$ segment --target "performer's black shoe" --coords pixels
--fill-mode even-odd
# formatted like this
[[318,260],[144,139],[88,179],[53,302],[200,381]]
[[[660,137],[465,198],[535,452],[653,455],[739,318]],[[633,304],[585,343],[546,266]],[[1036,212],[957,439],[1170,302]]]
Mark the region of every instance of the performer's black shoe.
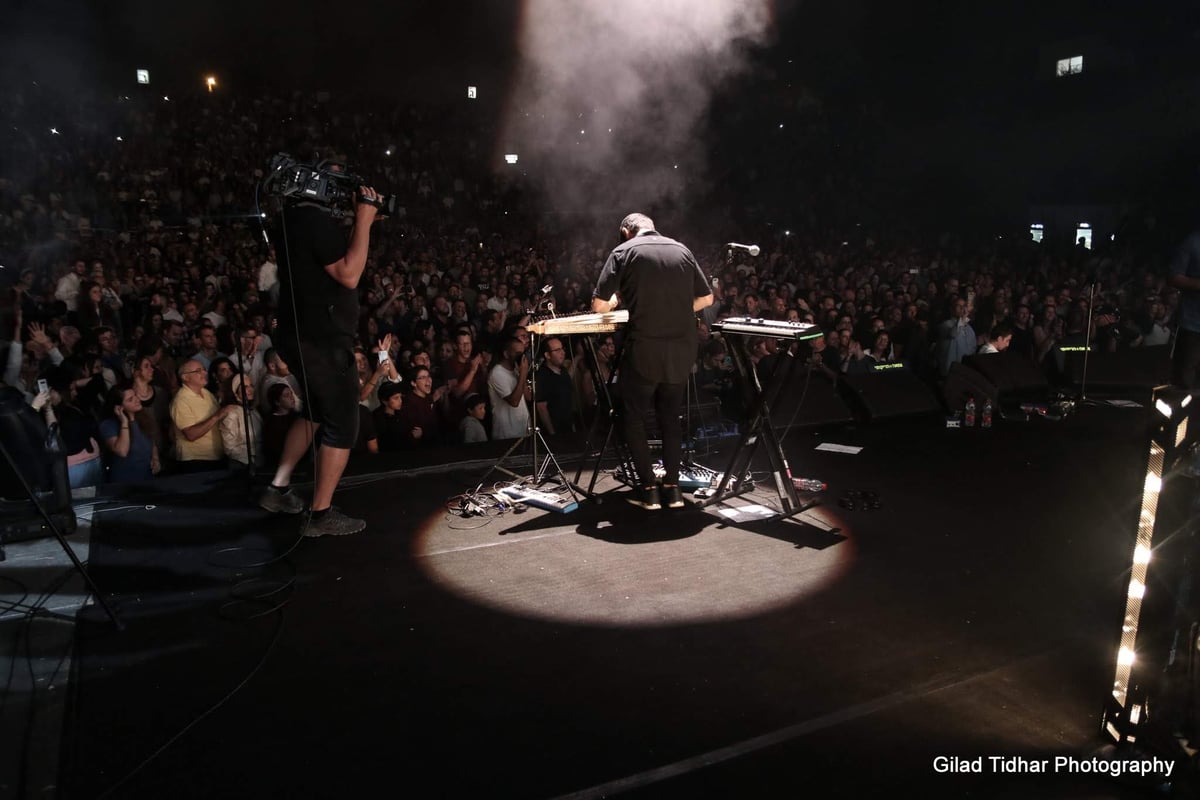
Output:
[[635,488],[634,495],[628,500],[633,504],[647,510],[658,510],[662,508],[662,504],[658,488],[657,486],[647,487]]
[[668,508],[682,508],[686,505],[679,486],[677,485],[663,485],[661,488],[661,497],[664,505]]

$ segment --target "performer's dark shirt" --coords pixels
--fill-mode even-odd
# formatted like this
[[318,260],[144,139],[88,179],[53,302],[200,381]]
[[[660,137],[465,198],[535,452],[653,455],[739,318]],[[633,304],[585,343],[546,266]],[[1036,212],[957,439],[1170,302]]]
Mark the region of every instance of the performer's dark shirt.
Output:
[[286,225],[278,229],[277,241],[285,243],[278,249],[280,290],[279,333],[273,336],[276,341],[293,340],[298,326],[299,336],[306,341],[343,344],[353,340],[358,325],[359,307],[357,292],[338,283],[324,270],[325,266],[337,262],[346,254],[347,242],[344,229],[325,209],[308,205],[297,205],[286,208],[284,219]]
[[651,382],[684,383],[696,358],[697,328],[692,299],[710,294],[708,282],[690,250],[679,242],[649,230],[614,247],[601,273],[593,296],[607,300],[614,293],[619,293],[622,305],[630,314],[623,347],[624,364],[643,379]]
[[535,377],[536,389],[535,402],[545,402],[553,425],[555,434],[560,435],[573,432],[573,379],[564,369],[556,373],[543,363],[537,369]]

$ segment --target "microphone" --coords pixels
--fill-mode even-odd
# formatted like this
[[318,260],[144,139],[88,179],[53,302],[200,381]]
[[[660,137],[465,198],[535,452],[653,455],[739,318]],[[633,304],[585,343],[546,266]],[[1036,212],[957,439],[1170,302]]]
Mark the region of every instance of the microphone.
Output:
[[755,257],[759,255],[760,251],[760,247],[757,245],[749,245],[737,243],[727,243],[725,246],[730,249],[743,251],[747,252],[750,256]]

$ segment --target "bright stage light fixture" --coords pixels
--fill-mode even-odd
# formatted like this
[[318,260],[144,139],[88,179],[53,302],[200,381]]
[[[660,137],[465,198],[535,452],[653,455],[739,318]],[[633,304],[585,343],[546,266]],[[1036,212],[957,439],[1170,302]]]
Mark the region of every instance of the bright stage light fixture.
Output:
[[[1169,720],[1182,714],[1183,702],[1171,677],[1183,668],[1189,649],[1194,646],[1195,630],[1188,620],[1187,599],[1190,573],[1198,556],[1196,543],[1200,520],[1194,512],[1195,479],[1185,471],[1189,457],[1190,395],[1170,387],[1158,387],[1152,395],[1154,414],[1125,600],[1125,605],[1111,691],[1103,716],[1101,730],[1118,744],[1134,743],[1153,723],[1173,727]],[[1144,736],[1145,740],[1163,741],[1163,736]]]
[[137,84],[150,84],[150,74],[148,70],[144,69],[136,69],[136,74]]
[[505,162],[510,165],[518,163],[518,154],[512,153],[514,154],[506,154],[504,157]]

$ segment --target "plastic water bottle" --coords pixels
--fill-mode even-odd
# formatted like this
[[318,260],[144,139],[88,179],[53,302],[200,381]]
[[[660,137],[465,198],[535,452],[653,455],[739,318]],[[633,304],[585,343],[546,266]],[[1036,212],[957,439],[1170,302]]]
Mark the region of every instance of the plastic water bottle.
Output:
[[969,396],[964,409],[964,425],[967,427],[972,427],[975,425],[976,417],[976,406],[974,396]]
[[990,429],[993,421],[993,407],[990,398],[985,398],[985,400],[982,411],[981,422],[981,428]]
[[826,490],[827,486],[824,482],[817,479],[807,478],[793,478],[794,487],[798,490],[808,492],[820,492]]

